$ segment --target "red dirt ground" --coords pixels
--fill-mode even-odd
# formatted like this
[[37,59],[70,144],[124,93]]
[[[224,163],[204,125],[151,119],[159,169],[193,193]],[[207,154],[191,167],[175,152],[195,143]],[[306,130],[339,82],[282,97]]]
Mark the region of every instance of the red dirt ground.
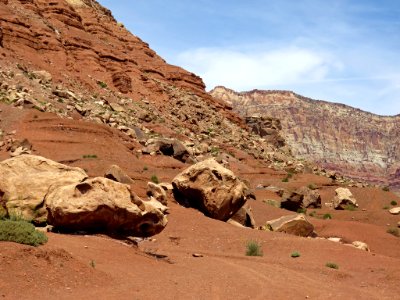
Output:
[[[348,242],[359,240],[367,243],[372,252],[365,252],[352,247],[321,239],[302,238],[283,234],[234,227],[226,223],[207,218],[195,210],[181,207],[169,199],[171,210],[168,227],[161,233],[149,240],[139,242],[138,246],[104,236],[68,235],[49,233],[49,242],[44,246],[36,248],[5,242],[0,243],[0,296],[6,299],[197,299],[397,299],[400,293],[400,239],[386,233],[387,228],[396,226],[400,216],[391,216],[383,207],[395,199],[400,202],[394,194],[371,188],[351,188],[361,207],[356,211],[335,211],[325,208],[315,210],[317,217],[329,212],[334,219],[326,221],[316,217],[309,217],[320,237],[341,237]],[[1,127],[8,132],[16,130],[15,137],[19,139],[28,138],[33,146],[34,153],[68,164],[85,168],[91,176],[101,176],[109,165],[118,164],[135,180],[134,191],[144,198],[147,180],[155,173],[162,181],[168,182],[187,165],[165,156],[142,156],[137,154],[140,145],[108,127],[72,120],[60,119],[52,115],[28,110],[20,110],[1,104]],[[262,199],[280,199],[274,193],[254,188],[260,184],[292,188],[313,183],[321,187],[322,202],[328,202],[335,192],[329,179],[307,174],[298,174],[286,184],[281,181],[285,174],[258,165],[247,155],[243,161],[230,166],[237,174],[249,182],[258,199],[250,202],[258,225],[262,225],[268,220],[292,213],[263,203]],[[245,257],[246,242],[256,240],[262,245],[264,257]],[[338,271],[324,266],[328,261],[339,265]],[[83,159],[84,154],[96,154],[97,159]],[[295,259],[289,255],[297,250],[302,256]],[[5,152],[0,152],[0,158],[4,159],[10,156]],[[192,257],[195,252],[204,257]]]

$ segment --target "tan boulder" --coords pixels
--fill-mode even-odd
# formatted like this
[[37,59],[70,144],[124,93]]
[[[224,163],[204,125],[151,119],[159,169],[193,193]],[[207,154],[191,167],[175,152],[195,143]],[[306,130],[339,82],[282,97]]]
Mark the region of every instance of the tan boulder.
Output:
[[209,217],[225,221],[232,217],[245,203],[248,192],[247,186],[235,176],[233,172],[225,168],[219,164],[212,158],[193,165],[175,177],[172,182],[175,199],[182,205],[197,208]]
[[183,143],[176,139],[162,138],[155,138],[149,139],[146,143],[146,147],[141,151],[145,154],[148,154],[156,152],[159,152],[167,156],[171,156],[176,159],[182,162],[192,162],[193,160],[187,147]]
[[228,221],[232,220],[240,224],[245,227],[255,228],[255,222],[252,211],[251,207],[247,203],[241,207]]
[[351,205],[358,207],[357,201],[356,200],[349,189],[345,188],[338,188],[334,191],[336,192],[336,196],[333,198],[332,203],[333,208],[338,210],[347,208],[346,207],[346,206]]
[[34,221],[40,223],[46,221],[47,214],[44,205],[44,200],[45,196],[50,190],[59,186],[80,182],[87,178],[87,174],[82,169],[74,167],[70,167],[39,156],[29,155],[21,155],[0,162],[0,194],[3,203],[5,203],[6,214],[13,215],[17,215],[25,219]]
[[111,165],[107,170],[105,173],[104,177],[117,182],[130,185],[134,183],[132,179],[118,166],[116,165]]
[[296,211],[300,209],[311,208],[321,208],[321,196],[317,190],[313,190],[305,186],[300,188],[295,191],[284,191],[281,202],[281,207],[292,211]]
[[281,232],[294,235],[305,237],[311,236],[314,230],[314,226],[307,220],[303,214],[299,214],[293,215],[284,216],[278,219],[272,220],[267,222],[265,229],[272,231]]
[[150,203],[146,203],[133,194],[132,194],[129,186],[101,177],[96,177],[77,184],[65,185],[51,191],[46,197],[45,201],[48,214],[48,223],[62,230],[117,233],[120,234],[138,236],[151,236],[160,232],[164,229],[167,223],[167,218],[160,210]]

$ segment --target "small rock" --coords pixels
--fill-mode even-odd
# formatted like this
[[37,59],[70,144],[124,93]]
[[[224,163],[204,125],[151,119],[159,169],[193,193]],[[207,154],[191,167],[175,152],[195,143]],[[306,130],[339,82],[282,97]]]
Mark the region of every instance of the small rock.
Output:
[[390,209],[389,212],[390,213],[394,215],[396,215],[400,214],[400,207],[397,207]]
[[204,257],[203,256],[203,255],[198,253],[193,253],[192,256],[198,258]]
[[356,248],[364,251],[370,252],[368,245],[366,243],[359,241],[355,241],[351,244]]
[[330,237],[326,239],[333,242],[341,243],[342,241],[343,240],[339,237]]

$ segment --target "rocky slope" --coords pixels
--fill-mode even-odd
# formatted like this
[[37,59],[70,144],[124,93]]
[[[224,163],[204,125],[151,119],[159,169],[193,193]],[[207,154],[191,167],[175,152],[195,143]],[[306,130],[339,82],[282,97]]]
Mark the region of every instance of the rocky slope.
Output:
[[[60,117],[86,120],[107,125],[116,128],[135,140],[145,144],[149,138],[160,136],[180,139],[190,148],[191,156],[218,155],[224,152],[234,155],[236,150],[244,151],[269,163],[275,162],[275,155],[279,155],[279,164],[292,158],[287,148],[278,147],[263,140],[255,133],[251,133],[240,118],[225,104],[214,99],[206,93],[203,81],[197,76],[178,67],[169,65],[142,41],[125,29],[123,25],[114,19],[111,12],[92,0],[54,0],[50,1],[36,0],[0,0],[0,7],[0,101],[21,108],[35,108],[41,111],[56,113]],[[8,129],[2,126],[3,132]]]
[[400,116],[379,116],[341,104],[309,99],[289,91],[263,91],[255,90],[248,92],[239,93],[223,87],[217,87],[209,93],[216,98],[220,99],[232,106],[234,110],[243,116],[250,116],[254,114],[260,114],[266,116],[273,116],[281,121],[283,134],[287,142],[296,156],[315,162],[329,169],[336,170],[345,175],[357,178],[366,179],[373,182],[395,186],[399,186],[400,164]]

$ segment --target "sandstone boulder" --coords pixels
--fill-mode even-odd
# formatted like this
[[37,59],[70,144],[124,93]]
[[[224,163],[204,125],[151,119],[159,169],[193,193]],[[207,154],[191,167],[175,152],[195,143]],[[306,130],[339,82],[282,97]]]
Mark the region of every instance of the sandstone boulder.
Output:
[[314,230],[314,226],[306,219],[304,215],[300,214],[292,215],[284,216],[278,219],[272,220],[267,222],[266,227],[269,231],[283,232],[289,234],[305,237],[311,236]]
[[105,173],[104,177],[117,182],[130,185],[131,184],[133,184],[133,181],[119,166],[115,165],[111,165]]
[[356,200],[349,189],[345,188],[339,188],[335,190],[336,194],[332,201],[332,205],[334,209],[338,209],[339,210],[344,209],[349,205],[351,205],[355,207],[359,207]]
[[311,208],[321,208],[321,196],[317,190],[313,190],[307,187],[302,187],[294,191],[285,191],[282,196],[281,207],[292,211],[296,211],[300,209]]
[[37,222],[45,222],[47,214],[44,205],[44,200],[45,196],[50,190],[59,186],[80,182],[87,178],[87,174],[82,169],[74,167],[70,167],[39,156],[29,155],[22,155],[5,160],[0,163],[0,190],[1,202],[6,215],[17,215],[29,220]]
[[151,236],[162,231],[167,223],[167,219],[163,213],[152,205],[144,203],[137,197],[132,194],[128,185],[123,184],[101,177],[97,177],[78,183],[62,186],[52,190],[46,197],[45,201],[48,214],[48,223],[56,227],[64,230],[98,232],[116,233],[125,235],[142,236]]
[[400,214],[400,207],[397,207],[390,209],[389,212],[390,213],[394,215],[396,215]]
[[190,161],[191,157],[189,151],[180,141],[175,139],[161,138],[155,138],[147,140],[146,147],[141,151],[144,153],[160,152],[164,155],[173,157],[178,160],[183,162]]
[[241,207],[231,218],[230,220],[236,221],[237,222],[243,226],[246,227],[255,228],[255,222],[251,208],[247,203]]
[[235,176],[233,172],[223,167],[212,158],[193,165],[175,177],[172,182],[174,195],[176,200],[183,205],[196,208],[209,217],[225,221],[232,217],[245,203],[248,192],[247,186]]

